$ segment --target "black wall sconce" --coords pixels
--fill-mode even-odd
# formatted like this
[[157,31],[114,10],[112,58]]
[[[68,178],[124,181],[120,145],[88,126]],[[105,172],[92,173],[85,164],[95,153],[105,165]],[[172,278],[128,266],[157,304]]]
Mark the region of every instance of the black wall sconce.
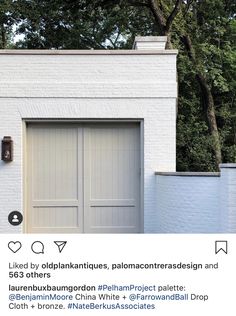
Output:
[[4,136],[2,140],[2,152],[1,159],[5,162],[9,162],[13,161],[13,142],[10,136]]

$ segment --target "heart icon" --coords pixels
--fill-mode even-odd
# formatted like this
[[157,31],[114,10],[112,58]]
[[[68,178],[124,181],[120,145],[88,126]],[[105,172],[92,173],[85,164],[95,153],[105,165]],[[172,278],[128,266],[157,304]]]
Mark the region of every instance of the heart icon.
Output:
[[21,242],[17,241],[13,242],[15,241],[12,241],[8,243],[8,248],[14,253],[18,252],[22,246]]

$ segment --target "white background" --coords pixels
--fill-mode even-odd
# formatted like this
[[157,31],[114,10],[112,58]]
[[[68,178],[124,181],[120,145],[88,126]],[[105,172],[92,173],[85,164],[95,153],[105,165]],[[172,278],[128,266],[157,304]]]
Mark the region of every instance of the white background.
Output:
[[[109,235],[105,234],[95,235],[29,235],[7,234],[1,236],[1,259],[0,263],[1,279],[0,288],[1,292],[1,315],[52,315],[56,314],[65,315],[117,315],[121,313],[125,315],[156,315],[165,316],[170,315],[193,316],[197,315],[234,316],[236,311],[234,307],[236,276],[235,270],[236,262],[236,235],[157,235],[132,235]],[[8,310],[9,283],[15,285],[37,284],[42,285],[48,284],[59,285],[91,285],[106,284],[127,285],[131,284],[142,285],[182,285],[186,287],[186,293],[209,295],[209,300],[205,302],[201,301],[136,301],[135,303],[156,304],[156,310],[53,310],[48,311],[26,310]],[[88,262],[93,263],[121,263],[122,261],[126,263],[191,263],[219,263],[219,269],[215,270],[139,270],[118,270],[114,271],[108,270],[63,270],[49,271],[53,276],[49,279],[9,279],[9,262],[26,263],[26,262],[41,263],[45,262],[78,263]],[[221,250],[216,256],[215,251],[215,240],[228,240],[228,254],[224,254]],[[31,251],[31,244],[38,240],[45,244],[44,254],[36,254]],[[8,241],[18,241],[22,242],[22,248],[16,253],[12,253],[8,248]],[[61,254],[58,251],[58,247],[54,244],[54,240],[64,240],[68,242]],[[114,293],[127,296],[133,292],[127,293],[112,292]],[[175,292],[161,292],[155,294],[173,294]],[[131,303],[128,298],[124,302],[121,298],[120,303]],[[88,303],[91,301],[76,301],[76,303]],[[42,301],[41,303],[53,303],[46,301]],[[112,300],[104,303],[114,303]],[[149,292],[140,294],[154,294]],[[41,270],[39,272],[49,272]],[[30,294],[26,292],[21,294]]]

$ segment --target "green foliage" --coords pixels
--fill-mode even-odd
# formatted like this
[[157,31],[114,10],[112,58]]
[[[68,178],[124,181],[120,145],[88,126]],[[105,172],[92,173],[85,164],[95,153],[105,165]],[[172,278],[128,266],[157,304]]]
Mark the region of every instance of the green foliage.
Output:
[[213,140],[208,131],[208,127],[205,122],[204,111],[204,104],[199,86],[196,83],[194,71],[199,70],[204,73],[214,99],[218,130],[219,130],[222,149],[223,162],[236,162],[236,153],[235,149],[236,139],[236,88],[235,84],[236,78],[236,40],[236,36],[235,11],[236,5],[234,1],[216,1],[195,1],[189,8],[188,14],[185,14],[185,22],[181,26],[174,24],[174,29],[180,34],[186,32],[191,34],[191,38],[195,51],[197,64],[195,68],[188,60],[185,49],[182,46],[178,36],[174,36],[175,44],[180,50],[178,61],[179,87],[179,112],[177,126],[177,168],[180,170],[188,170],[211,171],[215,170],[213,147]]
[[13,47],[12,39],[13,31],[13,26],[17,24],[19,21],[19,15],[16,9],[15,1],[13,0],[1,0],[0,5],[0,47],[1,49],[5,48],[9,48]]
[[101,1],[89,1],[85,0],[75,1],[55,0],[51,1],[37,0],[18,0],[20,15],[21,13],[21,21],[17,27],[17,34],[24,34],[24,39],[16,43],[16,47],[19,48],[76,49],[114,49],[127,47],[130,43],[130,39],[134,36],[128,26],[130,18],[132,21],[132,30],[139,25],[143,24],[143,34],[151,34],[150,25],[150,14],[144,13],[139,15],[139,21],[135,22],[135,11],[129,7],[127,10],[121,10],[119,5],[114,5],[108,8],[101,7]]

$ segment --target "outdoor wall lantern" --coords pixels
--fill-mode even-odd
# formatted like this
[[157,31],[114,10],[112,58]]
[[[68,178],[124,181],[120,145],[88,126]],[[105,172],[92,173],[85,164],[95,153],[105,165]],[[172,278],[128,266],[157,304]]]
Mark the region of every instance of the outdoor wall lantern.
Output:
[[13,159],[13,142],[10,136],[4,136],[2,140],[2,152],[1,159],[6,162],[11,162]]

